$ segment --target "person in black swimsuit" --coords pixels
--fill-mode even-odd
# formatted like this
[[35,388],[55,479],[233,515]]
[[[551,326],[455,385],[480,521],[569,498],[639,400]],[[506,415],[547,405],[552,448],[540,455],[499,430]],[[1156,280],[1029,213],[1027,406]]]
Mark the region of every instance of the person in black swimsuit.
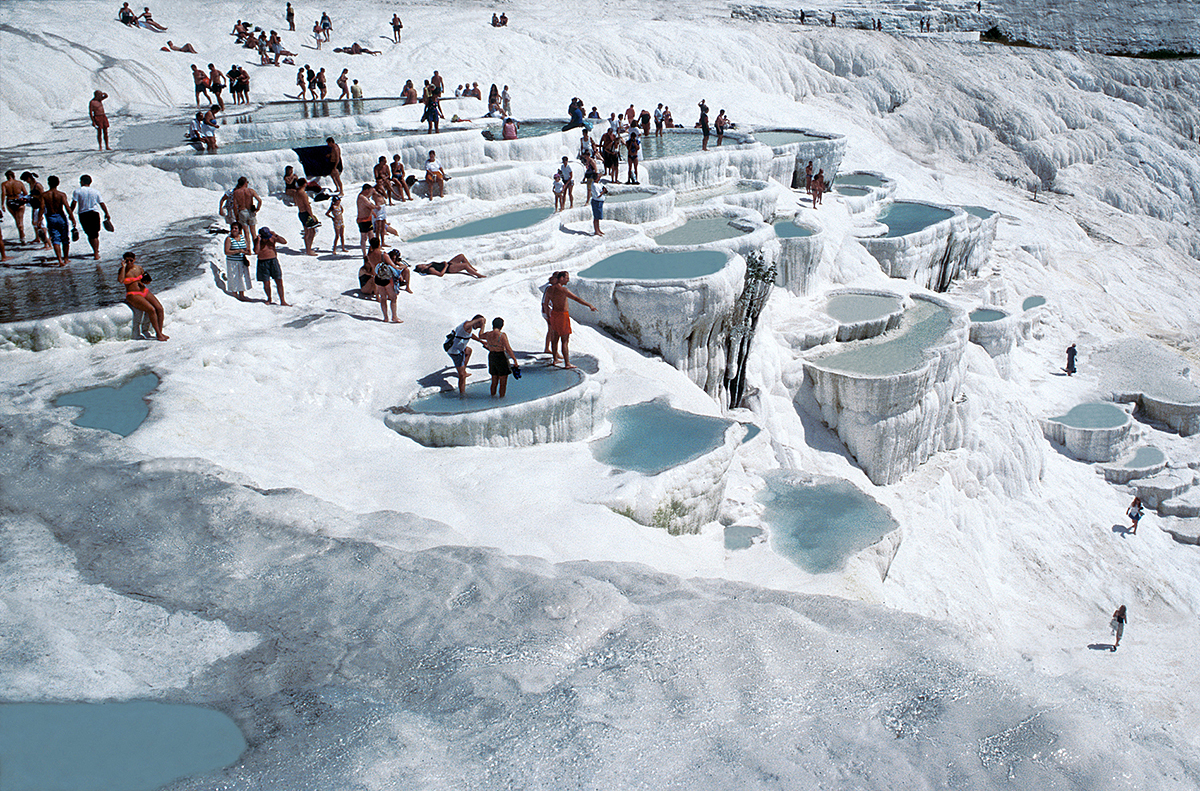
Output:
[[415,266],[414,270],[419,274],[443,277],[447,274],[455,274],[464,273],[476,278],[482,279],[487,276],[478,272],[466,257],[462,254],[458,254],[448,261],[442,262],[432,262]]

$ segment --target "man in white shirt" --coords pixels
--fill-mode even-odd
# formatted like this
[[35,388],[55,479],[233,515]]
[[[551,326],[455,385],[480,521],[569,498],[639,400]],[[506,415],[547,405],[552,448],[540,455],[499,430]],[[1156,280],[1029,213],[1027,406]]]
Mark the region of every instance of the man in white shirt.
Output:
[[99,234],[101,226],[101,218],[99,209],[103,211],[104,221],[109,222],[110,218],[109,212],[98,191],[91,187],[91,177],[85,174],[80,177],[80,187],[73,192],[71,203],[71,212],[78,212],[78,219],[93,250],[93,258],[99,260]]

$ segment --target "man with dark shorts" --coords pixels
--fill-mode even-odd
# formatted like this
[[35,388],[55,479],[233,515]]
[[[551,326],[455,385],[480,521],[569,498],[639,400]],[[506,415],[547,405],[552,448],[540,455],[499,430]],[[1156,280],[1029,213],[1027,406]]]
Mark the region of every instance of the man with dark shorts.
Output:
[[80,188],[73,192],[70,207],[73,212],[77,210],[79,223],[83,230],[93,250],[93,258],[99,261],[99,239],[101,224],[101,217],[97,207],[103,211],[106,222],[111,220],[108,210],[98,191],[91,187],[92,178],[87,174],[80,176]]
[[655,126],[655,136],[659,137],[663,136],[664,123],[663,104],[659,103],[653,115]]
[[267,304],[273,304],[270,280],[275,280],[280,299],[279,304],[283,306],[289,306],[285,300],[281,268],[278,262],[276,244],[281,243],[286,244],[287,240],[265,227],[259,230],[257,256],[257,279],[262,283],[267,299]]
[[331,170],[330,174],[339,195],[344,195],[344,190],[341,179],[341,175],[344,170],[344,164],[340,147],[332,136],[325,140],[329,150],[327,155]]
[[256,239],[256,225],[257,213],[261,208],[262,202],[256,191],[249,187],[247,177],[243,176],[239,178],[232,195],[235,216],[243,228],[248,240]]
[[7,170],[6,179],[0,187],[2,189],[4,205],[12,215],[18,230],[20,243],[25,244],[24,216],[27,200],[27,190],[24,183],[17,179],[13,170]]
[[110,150],[108,138],[109,123],[103,105],[103,100],[109,97],[104,91],[96,90],[89,104],[89,115],[91,123],[96,129],[98,146],[106,150]]
[[630,130],[629,137],[626,143],[628,164],[628,184],[638,184],[638,166],[640,155],[641,144],[636,126]]
[[48,189],[42,196],[46,224],[57,261],[59,266],[65,266],[69,258],[69,250],[71,238],[68,228],[68,217],[72,228],[77,225],[66,195],[58,189],[59,178],[52,174],[47,181]]
[[367,256],[367,242],[373,231],[373,215],[376,205],[374,199],[374,186],[365,182],[356,201],[357,212],[356,221],[361,238],[360,240],[363,258]]
[[710,127],[708,117],[709,109],[704,100],[702,99],[699,104],[700,112],[699,120],[697,125],[702,129],[702,150],[707,151],[707,147],[710,134]]
[[[299,187],[294,194],[294,200],[298,213],[298,217],[301,223],[306,255],[316,256],[317,252],[313,248],[313,243],[317,229],[321,224],[313,214],[306,184],[302,178],[299,182]],[[280,291],[282,299],[282,285]]]

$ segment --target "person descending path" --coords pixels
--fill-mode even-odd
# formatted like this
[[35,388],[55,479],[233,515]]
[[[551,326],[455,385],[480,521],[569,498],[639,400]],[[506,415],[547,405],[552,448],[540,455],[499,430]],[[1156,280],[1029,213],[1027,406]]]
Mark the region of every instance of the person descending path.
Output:
[[1110,651],[1115,652],[1119,646],[1127,620],[1127,615],[1126,606],[1122,603],[1113,614],[1110,626],[1115,636],[1115,641]]
[[1127,511],[1127,515],[1131,521],[1131,526],[1128,533],[1135,536],[1137,529],[1144,512],[1143,504],[1139,496],[1135,496]]
[[1064,370],[1069,377],[1076,373],[1076,358],[1077,354],[1076,345],[1073,343],[1066,348],[1066,357],[1067,361]]

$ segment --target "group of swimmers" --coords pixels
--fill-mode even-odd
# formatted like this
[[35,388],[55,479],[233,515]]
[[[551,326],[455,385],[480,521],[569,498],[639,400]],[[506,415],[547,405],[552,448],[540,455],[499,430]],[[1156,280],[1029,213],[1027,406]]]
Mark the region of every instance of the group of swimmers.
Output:
[[[92,185],[92,178],[86,174],[79,177],[80,186],[69,197],[59,189],[60,179],[55,175],[48,176],[46,188],[39,183],[37,174],[26,170],[18,181],[13,170],[8,170],[1,188],[3,195],[3,206],[0,210],[0,219],[5,209],[12,215],[18,231],[20,245],[27,244],[24,217],[27,208],[32,211],[31,226],[34,238],[33,243],[41,243],[43,250],[53,250],[58,267],[65,266],[69,259],[71,241],[78,241],[80,225],[92,249],[94,259],[99,260],[99,235],[102,227],[113,230],[110,214],[98,191]],[[2,241],[0,236],[0,260],[9,260]]]

